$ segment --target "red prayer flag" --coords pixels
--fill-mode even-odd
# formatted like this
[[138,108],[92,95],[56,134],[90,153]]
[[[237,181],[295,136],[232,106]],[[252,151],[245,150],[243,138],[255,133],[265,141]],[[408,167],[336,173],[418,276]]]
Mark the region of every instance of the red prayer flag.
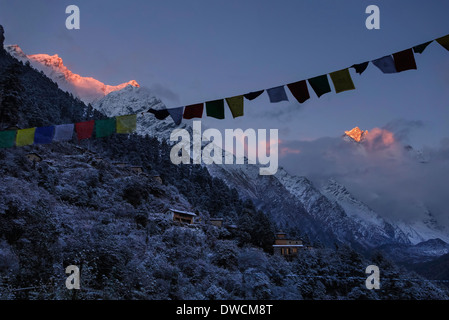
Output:
[[287,86],[291,92],[293,96],[297,99],[299,103],[303,103],[304,102],[308,99],[310,98],[309,92],[307,86],[307,84],[305,80],[304,80],[293,83],[287,84]]
[[89,121],[76,123],[75,126],[75,130],[77,134],[78,140],[87,139],[92,137],[93,130],[94,128],[95,120],[91,120]]
[[203,103],[199,103],[199,104],[190,105],[185,107],[183,117],[184,119],[201,118],[202,118],[203,111],[204,105]]
[[417,68],[414,56],[413,49],[409,48],[411,49],[404,50],[393,54],[396,70],[398,72],[404,71],[412,69],[417,69]]

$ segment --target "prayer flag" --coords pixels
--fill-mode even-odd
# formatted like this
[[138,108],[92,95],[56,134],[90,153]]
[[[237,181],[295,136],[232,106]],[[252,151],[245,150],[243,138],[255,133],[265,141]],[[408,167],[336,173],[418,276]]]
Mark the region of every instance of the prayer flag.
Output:
[[384,73],[394,73],[398,72],[396,70],[394,61],[392,56],[390,55],[377,59],[372,61],[372,63]]
[[447,50],[449,51],[449,35],[436,39],[437,42]]
[[175,108],[167,109],[169,113],[176,125],[178,125],[180,124],[182,120],[184,107],[177,107],[179,108]]
[[309,83],[318,97],[319,97],[326,93],[331,92],[331,89],[328,81],[327,74],[323,74],[325,75],[318,76],[307,80]]
[[223,119],[225,118],[224,109],[224,101],[222,98],[221,100],[217,100],[206,102],[206,113],[208,117],[213,117],[219,119]]
[[352,90],[356,89],[351,78],[348,68],[334,72],[330,73],[330,76],[334,85],[336,93],[339,93],[345,91]]
[[413,51],[416,53],[422,54],[428,45],[433,42],[433,40],[416,46],[414,48],[413,46]]
[[227,103],[229,107],[234,118],[245,115],[244,114],[244,102],[243,95],[239,95],[234,97],[226,98]]
[[287,85],[289,89],[293,96],[297,99],[299,103],[303,103],[304,102],[310,98],[310,95],[308,90],[306,80],[302,80],[297,82],[288,84]]
[[393,54],[395,64],[396,72],[400,72],[413,69],[417,69],[413,51],[412,49],[408,49]]
[[53,126],[47,126],[45,127],[37,127],[35,131],[34,142],[36,144],[47,144],[52,142],[55,127]]
[[355,64],[351,66],[351,67],[355,69],[356,73],[360,74],[361,75],[366,69],[368,67],[369,61],[368,62],[364,62],[359,64]]
[[268,92],[269,98],[271,103],[275,103],[283,101],[288,101],[288,98],[285,91],[284,86],[280,86],[268,89],[267,90],[267,94]]
[[136,130],[137,122],[137,117],[136,113],[131,115],[117,116],[116,119],[116,132],[122,134],[129,134],[135,131]]
[[263,90],[259,90],[261,91],[252,92],[245,94],[244,97],[249,100],[253,100],[257,98],[259,96],[265,91]]
[[95,121],[95,125],[96,137],[99,138],[106,137],[111,135],[115,132],[116,126],[116,122],[115,118],[107,118],[109,119],[97,120]]
[[75,126],[75,132],[76,130],[78,140],[81,140],[91,138],[92,136],[93,131],[95,122],[94,120],[90,120],[90,121],[76,123]]
[[0,131],[0,148],[9,148],[13,147],[15,142],[16,136],[16,131],[14,130],[8,130],[6,131]]
[[153,113],[158,120],[163,120],[169,116],[170,115],[167,109],[156,110],[151,108],[148,111],[148,112]]
[[37,128],[30,128],[26,129],[21,129],[17,131],[16,142],[16,146],[24,146],[33,144],[34,140],[35,130]]
[[203,111],[204,107],[204,103],[200,103],[198,104],[190,105],[185,107],[184,112],[183,118],[186,119],[198,118],[202,118]]
[[61,124],[63,125],[59,125],[55,126],[55,131],[53,139],[53,141],[62,141],[71,140],[73,135],[74,125],[75,124]]

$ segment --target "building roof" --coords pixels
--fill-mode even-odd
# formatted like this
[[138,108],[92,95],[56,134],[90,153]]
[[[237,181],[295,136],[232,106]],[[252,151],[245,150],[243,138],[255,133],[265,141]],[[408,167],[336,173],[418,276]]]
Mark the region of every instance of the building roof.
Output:
[[186,215],[197,216],[195,213],[191,212],[184,211],[182,210],[174,209],[170,208],[169,210],[174,212],[184,214]]
[[30,152],[26,154],[29,155],[35,155],[41,157],[38,153],[34,152]]
[[273,245],[273,247],[302,247],[305,245],[300,244],[302,245],[287,244],[285,245]]

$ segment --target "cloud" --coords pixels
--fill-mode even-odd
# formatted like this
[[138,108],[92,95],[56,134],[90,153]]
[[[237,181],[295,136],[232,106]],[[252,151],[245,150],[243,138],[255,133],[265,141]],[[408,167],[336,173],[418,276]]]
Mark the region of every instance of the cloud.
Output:
[[159,83],[154,83],[150,88],[154,93],[157,97],[163,100],[168,100],[168,102],[177,103],[179,103],[180,99],[178,94],[177,94],[167,87]]
[[268,104],[268,108],[262,112],[255,112],[252,116],[253,118],[270,119],[270,121],[275,120],[283,120],[290,119],[292,115],[298,112],[303,109],[304,105],[304,104],[295,103],[291,103],[281,108],[274,108],[273,109],[272,104]]
[[[439,149],[428,147],[422,150],[416,150],[412,148],[406,148],[403,142],[414,128],[419,128],[423,125],[419,122],[396,121],[389,124],[382,128],[370,129],[366,139],[361,143],[346,140],[341,137],[328,137],[310,141],[282,141],[279,149],[285,148],[280,165],[293,174],[308,177],[319,187],[325,185],[329,179],[333,178],[347,187],[350,192],[367,204],[380,214],[386,217],[408,221],[421,218],[424,211],[423,207],[428,208],[439,222],[449,226],[449,220],[446,216],[447,180],[449,176],[449,138],[442,139]],[[301,150],[298,154],[286,150]],[[421,161],[424,156],[429,161]]]
[[397,139],[403,142],[407,142],[411,132],[424,127],[424,122],[420,120],[412,120],[398,119],[394,119],[396,120],[391,121],[384,126],[383,128],[393,133]]
[[390,131],[385,129],[378,128],[374,128],[366,134],[365,139],[362,143],[364,147],[371,151],[376,150],[388,148],[392,146],[395,142],[394,134]]

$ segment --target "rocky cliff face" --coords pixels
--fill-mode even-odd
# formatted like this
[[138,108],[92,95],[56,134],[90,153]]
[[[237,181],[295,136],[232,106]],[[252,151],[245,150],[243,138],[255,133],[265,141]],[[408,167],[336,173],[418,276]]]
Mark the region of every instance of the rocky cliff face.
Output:
[[3,47],[5,38],[4,33],[4,29],[2,25],[0,25],[0,53],[4,53],[4,49]]

